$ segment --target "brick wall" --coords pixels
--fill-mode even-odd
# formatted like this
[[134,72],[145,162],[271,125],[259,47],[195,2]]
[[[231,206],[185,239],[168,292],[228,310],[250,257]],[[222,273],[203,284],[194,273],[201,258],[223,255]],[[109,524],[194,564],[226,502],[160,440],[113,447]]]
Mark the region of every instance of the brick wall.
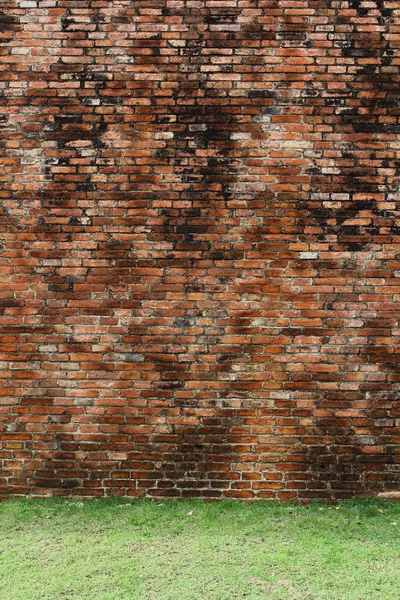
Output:
[[298,499],[330,499],[397,489],[400,471],[399,324],[400,277],[399,142],[400,120],[400,6],[397,1],[265,0],[1,0],[0,9],[1,294],[0,495],[179,496]]

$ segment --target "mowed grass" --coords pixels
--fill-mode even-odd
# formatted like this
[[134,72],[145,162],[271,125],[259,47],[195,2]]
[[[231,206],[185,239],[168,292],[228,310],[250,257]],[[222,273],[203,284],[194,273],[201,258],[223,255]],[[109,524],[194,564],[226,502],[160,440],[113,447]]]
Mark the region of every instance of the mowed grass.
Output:
[[317,504],[302,506],[263,502],[252,504],[236,502],[204,503],[197,501],[169,501],[163,502],[131,501],[115,498],[107,500],[84,501],[67,499],[41,499],[13,500],[0,503],[0,599],[5,600],[112,600],[232,600],[241,598],[275,600],[400,600],[400,504],[387,501],[351,501],[332,506]]

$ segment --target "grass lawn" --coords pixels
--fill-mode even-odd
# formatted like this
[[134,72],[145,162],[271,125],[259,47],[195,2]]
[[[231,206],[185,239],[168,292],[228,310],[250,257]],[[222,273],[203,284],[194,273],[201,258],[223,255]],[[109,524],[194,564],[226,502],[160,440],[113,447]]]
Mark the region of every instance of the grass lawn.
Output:
[[387,501],[347,501],[336,507],[318,504],[301,506],[263,502],[251,504],[237,502],[205,503],[189,501],[148,502],[115,499],[84,501],[67,499],[15,500],[0,503],[0,599],[5,600],[137,600],[232,600],[241,598],[272,600],[400,600],[400,504]]

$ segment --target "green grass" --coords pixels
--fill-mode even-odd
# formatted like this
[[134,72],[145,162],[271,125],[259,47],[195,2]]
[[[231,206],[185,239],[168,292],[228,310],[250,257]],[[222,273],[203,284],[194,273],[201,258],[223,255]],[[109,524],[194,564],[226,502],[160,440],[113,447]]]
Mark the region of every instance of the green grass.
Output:
[[265,502],[248,504],[238,502],[204,503],[196,501],[142,502],[113,499],[88,502],[66,499],[44,499],[13,500],[0,503],[0,599],[5,600],[190,600],[231,600],[238,599],[291,600],[400,600],[400,505],[389,501],[348,501],[336,506],[319,505],[297,506]]

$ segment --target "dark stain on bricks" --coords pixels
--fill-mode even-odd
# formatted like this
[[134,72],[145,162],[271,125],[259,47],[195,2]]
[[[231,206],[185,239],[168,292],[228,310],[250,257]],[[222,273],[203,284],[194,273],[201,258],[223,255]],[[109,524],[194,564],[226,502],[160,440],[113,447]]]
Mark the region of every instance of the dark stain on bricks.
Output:
[[[17,16],[5,14],[3,11],[0,11],[0,32],[11,32],[20,31],[21,27],[20,22]],[[7,37],[4,37],[3,42],[9,41]]]

